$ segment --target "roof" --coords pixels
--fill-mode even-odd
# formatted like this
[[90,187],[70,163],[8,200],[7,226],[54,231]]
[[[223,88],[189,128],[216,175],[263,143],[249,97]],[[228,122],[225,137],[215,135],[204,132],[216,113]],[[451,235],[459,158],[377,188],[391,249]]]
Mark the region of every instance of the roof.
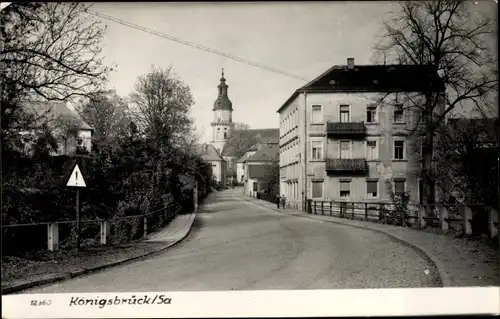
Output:
[[253,155],[254,154],[250,154],[251,151],[250,150],[246,152],[241,158],[236,161],[238,163],[242,163],[246,161],[249,157]]
[[93,130],[93,128],[82,119],[77,113],[73,111],[67,106],[65,102],[45,101],[29,101],[24,103],[23,107],[27,112],[35,115],[36,119],[35,123],[35,127],[39,127],[45,123],[48,123],[58,119],[74,121],[80,130]]
[[279,159],[279,145],[277,144],[268,144],[264,146],[254,154],[247,159],[246,162],[271,162],[278,161]]
[[222,69],[222,75],[220,80],[220,84],[218,86],[218,96],[215,102],[214,101],[214,106],[213,111],[218,110],[222,110],[233,111],[232,104],[228,97],[227,92],[228,85],[226,84],[226,80],[224,77],[224,72]]
[[224,160],[220,154],[214,146],[210,144],[203,144],[197,147],[197,154],[201,156],[203,160],[208,161],[224,161]]
[[[255,138],[256,142],[264,144],[275,143],[279,143],[279,129],[250,129],[246,130],[235,130],[230,134],[238,134],[238,131],[246,131]],[[222,156],[236,156],[237,149],[236,145],[226,143],[222,152]],[[256,151],[257,150],[255,146],[252,148],[251,146],[248,150],[253,150],[254,147]]]
[[266,179],[268,178],[270,174],[269,169],[266,164],[261,164],[259,165],[249,165],[248,168],[248,174],[249,178],[254,179]]
[[386,93],[397,92],[420,92],[427,88],[427,84],[431,82],[436,83],[436,87],[435,91],[444,91],[445,87],[439,80],[436,68],[417,65],[354,65],[353,69],[348,69],[347,65],[335,65],[312,81],[295,91],[285,103],[276,111],[279,112],[295,99],[301,93],[332,93],[351,92],[355,93],[382,92]]

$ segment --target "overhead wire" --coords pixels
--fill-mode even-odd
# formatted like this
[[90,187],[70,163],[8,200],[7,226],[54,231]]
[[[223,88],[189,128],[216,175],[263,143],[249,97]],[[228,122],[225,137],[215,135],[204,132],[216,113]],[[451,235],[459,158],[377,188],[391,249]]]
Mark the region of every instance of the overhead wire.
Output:
[[154,35],[179,43],[198,49],[228,58],[238,62],[244,63],[249,65],[279,74],[289,77],[304,81],[309,81],[307,78],[288,72],[246,59],[237,56],[204,46],[188,41],[163,33],[153,30],[147,28],[121,19],[89,9],[85,10],[91,14],[106,20],[112,21],[119,24],[135,29]]

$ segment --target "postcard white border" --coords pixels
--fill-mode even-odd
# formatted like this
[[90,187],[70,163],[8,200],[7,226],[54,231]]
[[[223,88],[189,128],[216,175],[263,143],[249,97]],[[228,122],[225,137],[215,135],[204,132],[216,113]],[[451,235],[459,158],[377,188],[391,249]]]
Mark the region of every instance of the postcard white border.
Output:
[[[8,318],[134,318],[153,318],[168,317],[172,318],[221,317],[274,317],[335,316],[390,316],[413,315],[500,314],[500,287],[479,288],[426,288],[392,289],[290,290],[247,291],[178,292],[91,293],[31,294],[7,295],[2,297],[2,318]],[[110,300],[135,298],[135,305],[106,305],[102,307],[95,305],[78,305],[78,297],[86,300],[105,299]],[[145,295],[152,304],[153,297],[161,295],[154,304],[144,305]],[[140,298],[142,305],[136,304]],[[32,306],[33,301],[38,304]]]

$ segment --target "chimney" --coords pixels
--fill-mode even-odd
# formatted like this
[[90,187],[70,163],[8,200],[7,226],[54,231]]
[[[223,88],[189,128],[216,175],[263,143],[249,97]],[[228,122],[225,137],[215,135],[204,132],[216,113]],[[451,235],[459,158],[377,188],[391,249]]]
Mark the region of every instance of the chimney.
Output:
[[347,65],[349,70],[355,69],[354,68],[354,58],[350,57],[352,58],[347,58]]

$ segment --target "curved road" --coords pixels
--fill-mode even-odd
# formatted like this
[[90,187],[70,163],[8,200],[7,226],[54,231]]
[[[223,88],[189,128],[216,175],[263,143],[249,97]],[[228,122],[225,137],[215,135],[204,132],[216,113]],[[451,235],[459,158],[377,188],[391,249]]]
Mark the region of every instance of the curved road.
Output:
[[431,263],[414,250],[394,241],[382,234],[366,230],[282,214],[244,200],[240,197],[241,189],[232,189],[212,194],[206,201],[196,220],[191,233],[185,241],[162,253],[148,259],[127,264],[62,282],[29,290],[22,293],[105,292],[150,291],[238,290],[273,289],[314,289],[435,287],[439,283],[437,271]]

